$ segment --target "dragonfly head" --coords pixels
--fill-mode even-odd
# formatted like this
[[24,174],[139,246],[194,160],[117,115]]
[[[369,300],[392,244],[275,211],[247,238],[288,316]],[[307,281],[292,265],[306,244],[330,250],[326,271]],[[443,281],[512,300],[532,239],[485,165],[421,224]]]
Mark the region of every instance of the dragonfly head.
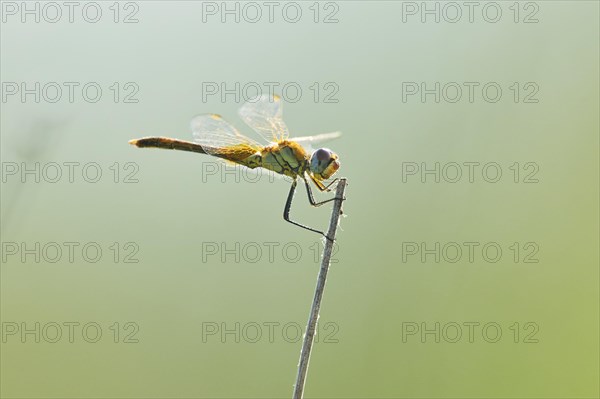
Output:
[[325,180],[332,176],[340,168],[340,163],[337,155],[330,150],[325,148],[321,148],[313,152],[310,161],[310,170],[316,179]]

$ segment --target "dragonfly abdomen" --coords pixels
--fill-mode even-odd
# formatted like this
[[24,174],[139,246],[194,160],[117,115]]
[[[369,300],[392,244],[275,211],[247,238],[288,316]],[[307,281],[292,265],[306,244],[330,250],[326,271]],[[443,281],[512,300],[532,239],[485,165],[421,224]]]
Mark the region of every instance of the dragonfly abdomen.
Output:
[[145,138],[137,139],[128,141],[130,145],[131,144],[141,148],[157,148],[177,150],[201,153],[203,154],[207,154],[206,149],[196,143],[176,139],[161,137],[147,137]]

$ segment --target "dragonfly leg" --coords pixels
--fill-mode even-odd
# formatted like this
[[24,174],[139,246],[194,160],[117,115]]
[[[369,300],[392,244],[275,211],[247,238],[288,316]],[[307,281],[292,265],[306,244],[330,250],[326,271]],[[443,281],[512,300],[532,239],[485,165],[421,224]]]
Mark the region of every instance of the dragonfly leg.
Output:
[[[318,207],[324,204],[335,200],[338,199],[337,197],[331,198],[320,202],[316,202],[313,195],[311,187],[307,180],[304,180],[310,204],[314,207]],[[345,201],[345,198],[341,199]],[[333,182],[329,184],[331,185]]]
[[328,188],[338,181],[338,178],[336,178],[332,180],[328,185],[323,188],[325,189],[321,191],[329,191],[327,192],[332,191]]
[[334,241],[327,236],[324,232],[314,229],[291,220],[289,216],[291,206],[297,185],[297,180],[294,180],[290,189],[284,210],[284,220],[288,222],[297,226],[305,229],[322,235],[329,240]]

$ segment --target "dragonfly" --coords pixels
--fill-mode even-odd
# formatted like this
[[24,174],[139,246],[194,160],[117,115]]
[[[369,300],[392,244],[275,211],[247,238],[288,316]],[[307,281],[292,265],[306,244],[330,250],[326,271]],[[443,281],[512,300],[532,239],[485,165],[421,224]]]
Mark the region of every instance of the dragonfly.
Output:
[[210,155],[251,169],[262,168],[291,178],[292,182],[285,205],[283,215],[284,220],[294,225],[319,234],[332,241],[324,232],[297,222],[290,218],[290,210],[299,179],[304,182],[310,205],[316,207],[337,200],[344,200],[345,198],[332,198],[317,202],[314,197],[310,182],[321,192],[330,192],[332,186],[338,179],[329,180],[340,168],[339,156],[327,148],[319,148],[311,153],[302,146],[303,143],[310,145],[340,137],[342,132],[325,133],[312,136],[290,138],[288,128],[282,118],[282,101],[280,96],[263,94],[247,101],[239,110],[240,118],[266,142],[261,144],[239,132],[235,127],[216,114],[207,114],[199,115],[192,119],[190,126],[193,137],[193,142],[164,137],[148,137],[132,140],[128,143],[141,148],[159,148],[192,152]]

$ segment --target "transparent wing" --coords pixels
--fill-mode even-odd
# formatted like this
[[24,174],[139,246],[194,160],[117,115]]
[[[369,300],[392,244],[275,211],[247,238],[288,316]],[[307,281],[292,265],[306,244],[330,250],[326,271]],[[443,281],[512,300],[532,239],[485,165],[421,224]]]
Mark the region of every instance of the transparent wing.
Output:
[[288,129],[282,118],[282,101],[280,97],[276,95],[274,96],[263,94],[250,100],[239,109],[239,114],[243,121],[268,142],[275,142],[287,139],[289,135]]
[[297,142],[303,146],[306,151],[310,154],[319,147],[318,144],[322,142],[332,140],[337,138],[341,136],[342,132],[333,132],[329,133],[326,133],[309,136],[297,137],[293,137],[288,140],[292,141]]
[[338,132],[325,133],[311,136],[297,137],[290,138],[290,140],[300,143],[313,144],[313,145],[318,143],[335,139],[341,137],[342,133],[338,131]]
[[236,150],[257,151],[262,147],[257,142],[241,134],[237,129],[227,122],[220,116],[215,114],[205,114],[194,117],[190,123],[192,134],[195,142],[201,145],[204,150],[209,154],[214,155],[222,155]]

